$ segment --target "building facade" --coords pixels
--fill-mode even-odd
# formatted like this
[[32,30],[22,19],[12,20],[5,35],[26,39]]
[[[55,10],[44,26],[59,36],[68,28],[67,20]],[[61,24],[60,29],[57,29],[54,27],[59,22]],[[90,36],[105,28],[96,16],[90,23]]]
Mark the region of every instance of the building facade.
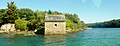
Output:
[[63,15],[46,15],[45,18],[45,34],[66,34],[66,23],[65,16]]

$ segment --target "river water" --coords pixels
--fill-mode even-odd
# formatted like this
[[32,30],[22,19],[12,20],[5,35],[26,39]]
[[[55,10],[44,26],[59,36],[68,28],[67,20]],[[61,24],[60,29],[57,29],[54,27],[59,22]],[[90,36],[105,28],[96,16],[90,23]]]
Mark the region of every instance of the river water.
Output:
[[52,35],[44,36],[40,35],[34,36],[27,36],[15,35],[1,34],[0,35],[0,46],[120,46],[120,28],[94,28],[90,30],[87,30],[83,31],[70,34],[66,35]]

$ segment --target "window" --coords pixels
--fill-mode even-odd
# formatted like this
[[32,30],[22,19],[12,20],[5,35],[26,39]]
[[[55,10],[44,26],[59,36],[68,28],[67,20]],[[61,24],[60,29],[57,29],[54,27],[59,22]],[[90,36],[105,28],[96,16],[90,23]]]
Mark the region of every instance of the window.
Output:
[[47,17],[46,18],[47,20]]
[[59,19],[61,19],[60,16]]
[[57,24],[54,25],[57,26]]

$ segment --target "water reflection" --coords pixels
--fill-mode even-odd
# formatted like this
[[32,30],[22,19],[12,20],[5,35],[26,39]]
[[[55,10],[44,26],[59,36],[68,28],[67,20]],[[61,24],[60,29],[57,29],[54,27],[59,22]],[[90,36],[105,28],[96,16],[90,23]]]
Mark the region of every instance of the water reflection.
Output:
[[44,35],[30,36],[26,36],[12,35],[4,34],[0,34],[0,44],[1,42],[0,46],[119,46],[120,44],[120,28],[116,29],[118,28],[111,29],[110,27],[110,29],[106,28],[107,29],[95,29],[93,30],[80,32],[74,33],[67,35],[48,35],[42,36]]
[[67,43],[65,36],[66,35],[45,35],[44,38],[45,38],[44,41],[44,46],[67,46],[66,42]]
[[8,35],[2,34],[4,35],[0,35],[0,44],[1,42],[0,46],[60,46],[58,45],[63,46],[67,46],[66,42],[67,42],[65,35],[48,35],[42,36],[44,35],[30,36],[26,36],[14,35],[16,36],[12,35],[10,35],[6,34]]

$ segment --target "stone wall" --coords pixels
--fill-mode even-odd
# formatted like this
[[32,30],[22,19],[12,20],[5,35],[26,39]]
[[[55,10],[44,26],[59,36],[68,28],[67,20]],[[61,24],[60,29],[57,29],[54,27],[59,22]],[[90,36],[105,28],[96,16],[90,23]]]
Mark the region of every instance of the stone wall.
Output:
[[66,22],[45,22],[45,34],[66,34]]

